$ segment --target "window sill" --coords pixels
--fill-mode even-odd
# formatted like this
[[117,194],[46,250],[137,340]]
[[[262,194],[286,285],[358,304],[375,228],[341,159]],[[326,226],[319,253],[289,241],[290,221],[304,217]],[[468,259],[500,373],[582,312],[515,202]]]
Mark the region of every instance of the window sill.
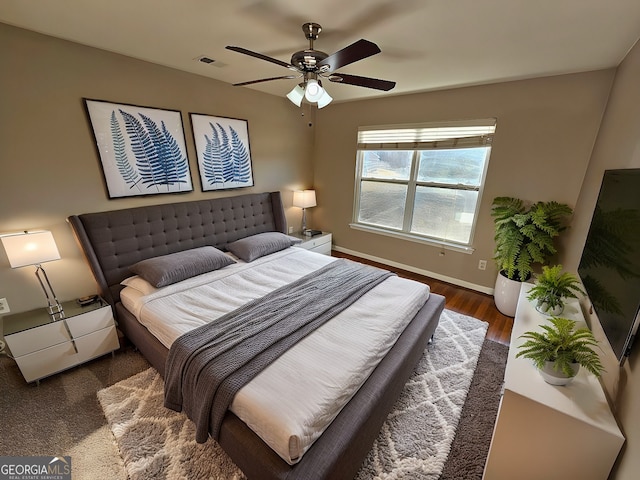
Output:
[[430,239],[416,235],[414,235],[403,232],[392,231],[373,226],[355,223],[350,223],[349,226],[354,229],[363,231],[387,236],[398,239],[405,240],[428,245],[447,250],[468,254],[472,254],[475,250],[475,248],[468,246],[463,246],[458,244]]

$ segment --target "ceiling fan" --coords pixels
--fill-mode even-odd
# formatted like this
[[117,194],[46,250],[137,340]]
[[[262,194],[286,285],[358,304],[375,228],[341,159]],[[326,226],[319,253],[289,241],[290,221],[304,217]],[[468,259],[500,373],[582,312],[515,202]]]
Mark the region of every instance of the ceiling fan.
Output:
[[233,84],[235,86],[242,86],[274,80],[302,78],[302,82],[286,95],[297,106],[301,105],[303,98],[312,103],[317,103],[319,109],[331,103],[332,99],[322,86],[322,79],[326,79],[332,82],[340,83],[386,91],[394,89],[396,82],[340,73],[335,70],[381,52],[380,48],[374,43],[367,40],[361,39],[330,55],[314,48],[314,43],[323,28],[317,23],[308,22],[301,26],[309,43],[309,48],[293,53],[290,64],[274,58],[236,46],[226,46],[227,49],[273,63],[295,71],[297,75],[286,75],[249,81]]

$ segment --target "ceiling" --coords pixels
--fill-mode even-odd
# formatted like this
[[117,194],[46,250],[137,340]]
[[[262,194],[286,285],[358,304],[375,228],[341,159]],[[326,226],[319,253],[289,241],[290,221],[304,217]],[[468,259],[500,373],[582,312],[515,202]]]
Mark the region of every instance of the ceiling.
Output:
[[[235,45],[288,62],[292,53],[309,47],[300,25],[309,21],[321,24],[323,29],[314,47],[330,54],[362,38],[375,42],[382,49],[381,53],[342,68],[339,72],[397,81],[396,87],[388,93],[366,88],[330,83],[324,85],[336,101],[342,101],[601,69],[618,65],[640,36],[640,0],[434,0],[232,0],[0,0],[0,22],[231,83],[291,74],[281,66],[224,49],[225,45]],[[296,84],[296,80],[278,80],[243,87],[283,96]],[[208,65],[195,59],[204,55],[216,61]]]

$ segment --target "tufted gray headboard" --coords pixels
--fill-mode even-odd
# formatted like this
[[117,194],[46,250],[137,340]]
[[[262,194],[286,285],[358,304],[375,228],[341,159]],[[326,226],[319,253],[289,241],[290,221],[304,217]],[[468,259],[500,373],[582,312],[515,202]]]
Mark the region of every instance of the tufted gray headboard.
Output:
[[187,202],[148,206],[70,216],[68,219],[88,261],[103,298],[113,306],[119,301],[120,282],[132,274],[127,268],[140,260],[203,246],[213,246],[225,250],[227,244],[244,237],[270,231],[286,232],[286,221],[280,192],[270,192]]

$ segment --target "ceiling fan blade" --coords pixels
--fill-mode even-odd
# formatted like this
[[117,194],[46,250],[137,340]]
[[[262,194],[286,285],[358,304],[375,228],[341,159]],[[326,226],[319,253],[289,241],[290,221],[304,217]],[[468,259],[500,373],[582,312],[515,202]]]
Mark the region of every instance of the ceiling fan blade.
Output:
[[293,79],[301,77],[298,75],[286,75],[288,76],[283,76],[267,78],[250,81],[249,81],[238,83],[233,84],[233,86],[243,86],[253,84],[270,81],[274,80],[287,79]]
[[226,50],[227,49],[250,56],[270,62],[280,66],[294,70],[298,70],[292,65],[287,63],[271,57],[255,52],[246,49],[241,47],[233,46],[226,46]]
[[361,39],[329,56],[317,64],[323,72],[332,72],[342,67],[371,56],[381,52],[380,48],[374,43],[364,39]]
[[394,88],[396,84],[396,82],[372,78],[352,75],[336,73],[328,77],[329,81],[338,83],[342,83],[357,86],[365,87],[379,90],[388,91]]

